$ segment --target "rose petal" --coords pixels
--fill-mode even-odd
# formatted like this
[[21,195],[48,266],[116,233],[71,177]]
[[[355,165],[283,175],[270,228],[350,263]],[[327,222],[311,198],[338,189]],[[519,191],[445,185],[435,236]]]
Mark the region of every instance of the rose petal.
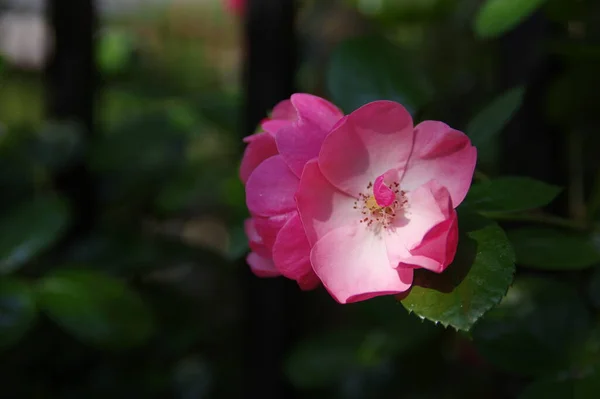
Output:
[[299,180],[290,170],[280,155],[276,155],[265,160],[253,171],[248,180],[246,186],[246,203],[251,213],[261,216],[274,216],[290,212],[296,209],[296,204],[294,198],[298,186]]
[[276,105],[272,110],[270,115],[270,119],[275,120],[280,120],[295,121],[297,118],[297,114],[296,109],[293,104],[291,100],[283,100]]
[[343,116],[342,112],[332,104],[321,98],[306,94],[294,94],[291,98],[292,103],[296,109],[298,114],[298,120],[293,124],[289,126],[281,128],[276,135],[277,146],[279,151],[292,171],[300,178],[305,164],[310,160],[317,157],[324,139],[331,129]]
[[271,258],[271,250],[266,247],[262,238],[257,232],[254,219],[250,218],[245,220],[244,224],[244,228],[246,236],[248,237],[249,247],[260,256],[264,258]]
[[407,194],[407,204],[403,214],[398,212],[390,227],[386,230],[384,235],[387,251],[391,266],[395,268],[400,263],[411,257],[411,250],[421,244],[429,231],[439,224],[447,220],[450,216],[448,212],[450,200],[448,191],[433,180]]
[[332,231],[316,243],[311,252],[311,261],[316,274],[333,297],[340,303],[349,303],[368,299],[377,296],[395,294],[408,290],[412,283],[413,270],[409,268],[396,269],[390,268],[384,241],[362,225],[346,226]]
[[318,277],[313,270],[313,272],[306,275],[301,278],[302,279],[297,280],[297,283],[300,288],[305,291],[312,290],[318,287],[321,283],[321,282]]
[[310,261],[310,255],[311,249],[302,225],[299,215],[297,213],[291,218],[290,218],[280,231],[273,247],[273,260],[277,268],[283,276],[301,282],[308,286],[312,285],[313,277],[314,273]]
[[252,252],[246,257],[247,262],[251,269],[251,270],[256,276],[265,278],[270,277],[275,277],[280,276],[280,272],[276,269],[272,260],[264,258],[253,252]]
[[402,189],[411,190],[433,179],[449,190],[453,206],[457,207],[464,199],[471,184],[476,162],[477,154],[468,137],[463,133],[451,128],[442,122],[432,121],[424,121],[415,127],[415,142],[414,149],[405,173],[401,182]]
[[360,209],[355,209],[355,199],[337,189],[324,177],[319,168],[317,160],[313,160],[306,165],[303,172],[296,197],[299,212],[309,242],[314,245],[318,240],[329,232],[342,226],[355,223],[361,219]]
[[373,191],[376,202],[380,207],[386,207],[392,204],[396,198],[396,194],[385,184],[385,174],[383,174],[376,178],[373,188]]
[[413,255],[402,263],[404,263],[413,267],[421,267],[437,273],[443,272],[447,266],[453,262],[456,253],[458,241],[458,223],[456,213],[454,210],[451,218],[434,226],[425,236],[420,244],[409,252]]
[[261,124],[261,128],[270,135],[274,138],[275,138],[279,130],[289,127],[293,125],[293,121],[279,120],[267,120]]
[[261,121],[261,128],[272,136],[274,137],[279,130],[285,127],[290,126],[296,121],[298,116],[296,110],[290,100],[284,100],[277,104],[273,109],[269,117]]
[[389,101],[376,101],[363,106],[352,113],[331,132],[324,141],[319,156],[319,165],[323,174],[333,185],[350,195],[357,197],[360,192],[364,193],[369,182],[373,183],[377,177],[383,174],[390,169],[400,170],[405,167],[410,155],[414,138],[412,118],[406,109],[400,104]]
[[242,160],[240,168],[240,177],[243,183],[245,184],[251,174],[258,166],[261,163],[268,158],[277,154],[278,152],[275,140],[271,135],[264,133],[260,133],[248,137],[249,144],[246,148]]
[[291,212],[270,217],[254,216],[254,224],[258,235],[260,235],[262,239],[264,247],[267,249],[270,256],[278,233],[288,220],[298,212],[296,210]]

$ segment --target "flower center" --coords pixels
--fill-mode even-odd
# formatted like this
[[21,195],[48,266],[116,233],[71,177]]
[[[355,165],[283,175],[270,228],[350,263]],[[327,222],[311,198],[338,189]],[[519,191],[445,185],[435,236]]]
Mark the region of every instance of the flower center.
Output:
[[366,188],[366,192],[359,193],[359,197],[354,203],[354,209],[361,211],[361,217],[360,222],[370,227],[378,229],[388,229],[393,221],[397,214],[403,211],[407,203],[405,191],[399,189],[399,182],[394,182],[387,186],[393,194],[393,200],[387,205],[382,205],[378,201],[374,192],[373,182],[369,182]]

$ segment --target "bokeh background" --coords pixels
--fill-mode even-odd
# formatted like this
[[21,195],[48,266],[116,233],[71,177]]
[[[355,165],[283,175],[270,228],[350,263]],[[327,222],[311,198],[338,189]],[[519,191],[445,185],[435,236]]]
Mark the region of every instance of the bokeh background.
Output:
[[[523,391],[537,376],[580,376],[600,363],[600,273],[588,270],[567,275],[542,272],[555,279],[529,290],[527,279],[510,301],[519,311],[493,314],[493,323],[475,337],[418,319],[390,296],[348,306],[337,305],[323,289],[301,293],[292,281],[257,279],[243,261],[248,249],[242,226],[247,214],[238,168],[243,149],[242,141],[277,102],[298,90],[324,96],[348,112],[369,101],[384,98],[401,101],[418,120],[434,118],[466,131],[480,150],[480,169],[489,175],[510,174],[528,176],[568,188],[547,211],[575,222],[600,218],[600,107],[600,3],[595,0],[530,0],[481,22],[475,22],[482,0],[250,0],[245,11],[233,10],[220,0],[0,0],[0,398],[58,398],[342,398],[547,398],[547,391]],[[589,397],[590,392],[568,388],[560,398]],[[598,252],[591,248],[593,265],[600,263]]]

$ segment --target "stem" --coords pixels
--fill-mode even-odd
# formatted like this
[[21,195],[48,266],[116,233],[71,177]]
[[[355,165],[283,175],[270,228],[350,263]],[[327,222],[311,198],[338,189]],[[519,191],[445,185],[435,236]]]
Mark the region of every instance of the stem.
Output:
[[568,219],[543,213],[516,213],[512,214],[488,212],[482,212],[482,215],[494,220],[513,221],[518,221],[533,222],[547,225],[575,230],[586,230],[589,226],[580,221]]

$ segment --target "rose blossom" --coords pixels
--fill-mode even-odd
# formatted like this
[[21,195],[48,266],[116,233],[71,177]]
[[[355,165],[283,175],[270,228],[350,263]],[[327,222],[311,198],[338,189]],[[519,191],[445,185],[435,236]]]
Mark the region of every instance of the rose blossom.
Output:
[[466,135],[440,122],[426,121],[414,127],[410,114],[398,103],[387,101],[376,101],[361,107],[340,121],[323,142],[318,158],[309,162],[304,169],[296,197],[300,216],[312,249],[310,259],[315,273],[333,297],[341,303],[355,302],[377,296],[401,293],[409,289],[412,283],[414,268],[423,268],[440,273],[453,261],[458,241],[457,215],[454,208],[462,202],[470,185],[476,161],[476,150]]
[[274,109],[270,119],[263,121],[262,128],[265,132],[250,136],[245,141],[249,143],[244,155],[240,169],[240,177],[246,185],[246,201],[252,217],[246,221],[245,228],[252,251],[246,259],[255,274],[262,277],[271,277],[281,275],[297,281],[301,288],[308,289],[316,287],[320,283],[310,265],[310,246],[298,214],[294,197],[305,165],[308,161],[317,157],[323,140],[334,125],[344,116],[334,105],[318,97],[306,94],[293,94],[290,100],[282,102]]

